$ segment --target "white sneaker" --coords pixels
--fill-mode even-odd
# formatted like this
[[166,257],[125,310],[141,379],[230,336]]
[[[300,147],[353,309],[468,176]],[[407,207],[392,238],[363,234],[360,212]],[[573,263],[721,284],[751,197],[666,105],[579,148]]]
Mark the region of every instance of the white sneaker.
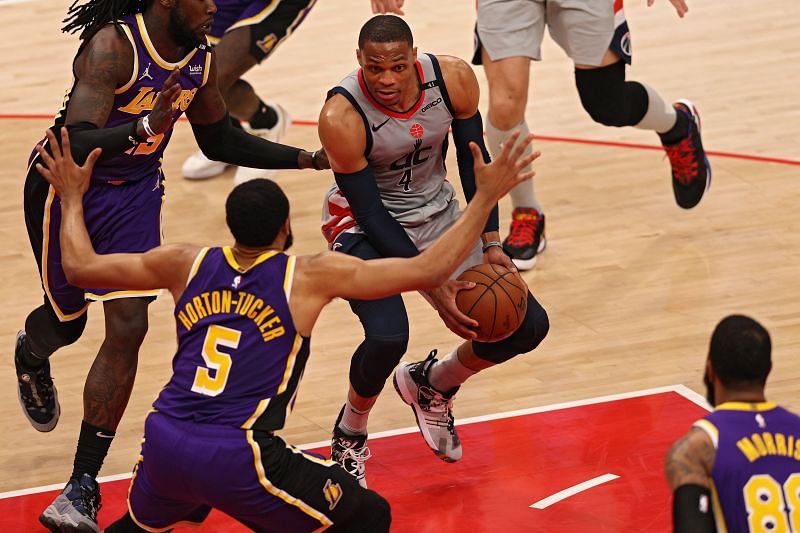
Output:
[[225,163],[211,160],[206,157],[199,149],[198,151],[187,158],[182,167],[182,175],[187,179],[194,180],[207,179],[222,174],[229,165]]
[[[284,107],[278,104],[266,104],[276,112],[277,116],[277,123],[272,128],[266,129],[256,129],[252,128],[246,123],[242,124],[245,131],[251,134],[273,142],[278,142],[284,137],[292,122],[291,117]],[[279,172],[274,169],[264,169],[244,167],[238,167],[234,176],[234,184],[238,185],[247,181],[258,178],[272,178]]]
[[462,457],[462,449],[460,440],[454,426],[454,419],[452,411],[453,397],[458,388],[453,390],[446,396],[433,388],[430,384],[427,377],[428,370],[437,361],[435,357],[438,351],[432,350],[426,360],[414,363],[401,363],[396,369],[393,380],[395,389],[405,403],[411,406],[421,433],[426,443],[439,458],[447,462],[456,462]]

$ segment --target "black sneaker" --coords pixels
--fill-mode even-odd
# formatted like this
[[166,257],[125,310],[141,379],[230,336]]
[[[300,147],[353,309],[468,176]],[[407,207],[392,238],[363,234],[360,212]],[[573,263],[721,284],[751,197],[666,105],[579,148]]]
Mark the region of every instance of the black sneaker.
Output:
[[699,203],[711,184],[711,168],[702,145],[700,117],[695,107],[690,101],[683,99],[677,101],[673,105],[677,112],[688,115],[689,121],[689,128],[687,136],[676,144],[670,145],[663,145],[672,167],[672,182],[675,199],[678,205],[685,209],[693,208]]
[[413,363],[401,363],[397,368],[394,375],[393,382],[396,390],[404,402],[412,407],[420,431],[426,443],[439,458],[447,462],[456,462],[462,457],[462,450],[460,440],[454,426],[454,419],[452,411],[453,397],[458,387],[444,394],[434,389],[430,384],[427,377],[428,370],[436,361],[437,350],[432,350],[425,361]]
[[358,482],[363,488],[367,488],[365,462],[371,457],[371,453],[366,444],[367,440],[367,435],[357,435],[353,436],[347,434],[339,428],[339,423],[343,415],[344,406],[338,416],[334,426],[331,444],[331,460],[339,464],[346,472],[355,477]]
[[98,483],[89,474],[84,473],[79,480],[71,479],[62,492],[44,511],[39,517],[39,521],[52,532],[60,532],[95,533],[100,531],[97,523],[97,515],[101,505],[101,500]]
[[519,270],[528,270],[534,267],[538,254],[544,251],[546,247],[545,226],[545,215],[532,208],[515,208],[512,213],[512,219],[509,234],[503,242],[503,248]]
[[33,427],[40,432],[48,432],[55,428],[60,415],[60,406],[58,401],[57,392],[50,374],[50,368],[49,361],[45,360],[41,367],[35,370],[26,369],[21,360],[21,353],[26,336],[25,331],[18,331],[15,348],[15,364],[18,383],[18,397],[24,413]]

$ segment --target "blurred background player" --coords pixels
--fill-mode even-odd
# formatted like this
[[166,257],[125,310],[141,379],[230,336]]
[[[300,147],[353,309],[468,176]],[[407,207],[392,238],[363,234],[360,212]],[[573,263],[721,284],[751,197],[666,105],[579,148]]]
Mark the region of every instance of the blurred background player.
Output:
[[766,381],[772,367],[770,335],[762,325],[747,316],[731,315],[722,320],[713,331],[704,377],[708,400],[715,410],[696,422],[687,434],[673,445],[666,458],[666,476],[674,495],[673,510],[674,530],[681,533],[734,532],[790,532],[799,530],[798,511],[800,507],[800,417],[767,400],[764,392]]
[[[483,124],[478,110],[479,90],[477,79],[467,63],[454,57],[417,54],[410,28],[400,17],[380,14],[366,22],[359,33],[357,59],[360,66],[331,91],[320,115],[319,135],[333,167],[336,183],[329,189],[323,211],[323,232],[332,250],[369,260],[384,257],[413,257],[426,248],[458,218],[459,208],[452,185],[446,180],[445,153],[451,125],[460,179],[468,203],[475,193],[475,151],[468,148],[471,142],[482,150],[477,157],[490,161],[483,140]],[[424,293],[451,330],[468,340],[437,362],[435,349],[426,361],[402,367],[395,378],[406,402],[413,406],[421,432],[428,446],[444,461],[457,461],[461,456],[461,446],[453,421],[452,402],[459,385],[477,372],[533,350],[547,334],[549,325],[546,312],[528,291],[528,310],[518,331],[503,341],[491,343],[473,341],[477,322],[462,314],[454,304],[457,291],[472,285],[454,280]],[[372,301],[350,300],[351,309],[360,319],[366,336],[351,358],[349,394],[333,430],[332,457],[366,484],[364,462],[369,455],[366,444],[368,416],[386,381],[406,351],[409,337],[407,313],[401,295]],[[458,272],[483,261],[515,268],[502,249],[498,231],[497,208],[487,220],[480,240]],[[530,145],[530,135],[519,142]],[[530,153],[529,162],[539,153]]]
[[[319,168],[326,163],[324,155],[276,144],[233,128],[216,83],[216,64],[205,38],[216,9],[212,0],[167,0],[156,2],[133,0],[93,0],[71,6],[64,31],[80,31],[81,43],[73,64],[74,81],[55,120],[54,128],[68,127],[75,159],[82,162],[92,149],[102,146],[104,153],[95,168],[85,200],[88,230],[99,253],[142,252],[160,245],[162,236],[161,215],[164,193],[161,160],[178,117],[186,112],[199,146],[210,155],[238,164],[269,168]],[[72,284],[63,271],[59,243],[61,203],[34,165],[40,156],[36,153],[29,166],[24,189],[24,210],[29,237],[42,281],[45,302],[26,317],[24,330],[17,337],[14,354],[20,402],[27,418],[38,431],[52,431],[61,413],[48,359],[57,350],[80,339],[86,324],[87,300],[103,301],[106,335],[87,376],[83,396],[84,413],[72,474],[64,492],[44,511],[41,520],[50,527],[71,526],[83,531],[97,531],[96,514],[100,501],[95,479],[107,454],[131,393],[138,363],[138,351],[148,328],[148,305],[159,292],[153,288],[131,292],[112,285],[95,285],[87,289]]]
[[[710,183],[711,172],[701,143],[699,115],[690,101],[680,100],[670,105],[652,88],[642,83],[625,79],[625,65],[631,63],[631,40],[621,0],[590,0],[579,2],[567,0],[477,0],[476,52],[472,63],[484,65],[489,87],[489,107],[486,132],[490,152],[495,153],[511,131],[530,132],[525,117],[530,79],[530,60],[541,60],[541,42],[546,28],[575,64],[575,81],[583,107],[595,122],[614,127],[632,126],[657,132],[671,163],[673,191],[678,205],[687,209],[698,204]],[[535,265],[536,255],[546,248],[544,211],[534,192],[533,183],[525,183],[510,192],[514,209],[509,234],[502,244],[520,269],[530,269]],[[687,10],[684,0],[670,0],[682,18]]]
[[[226,220],[236,242],[231,247],[203,248],[196,245],[165,245],[143,253],[96,255],[84,219],[83,199],[99,149],[93,151],[81,169],[72,160],[67,133],[62,128],[63,158],[52,131],[46,132],[55,157],[41,150],[43,164],[36,167],[53,186],[63,205],[63,220],[60,231],[64,270],[72,281],[84,285],[110,285],[133,289],[167,287],[175,299],[178,349],[173,361],[173,375],[157,399],[145,425],[145,439],[129,490],[129,513],[105,531],[161,531],[182,522],[202,522],[214,506],[257,531],[308,531],[331,525],[338,531],[389,531],[389,505],[375,493],[359,486],[356,480],[335,463],[304,454],[272,433],[282,428],[293,405],[309,353],[311,330],[323,307],[335,297],[378,298],[406,290],[433,288],[444,280],[468,256],[492,208],[513,185],[532,176],[523,157],[524,142],[512,153],[511,146],[488,166],[478,157],[474,169],[478,191],[462,216],[427,251],[413,258],[364,261],[342,254],[328,252],[295,258],[284,253],[292,244],[288,199],[274,182],[258,179],[236,187],[226,201]],[[65,523],[61,530],[74,530]]]
[[[584,108],[595,122],[614,127],[632,126],[657,132],[672,166],[673,191],[678,205],[687,209],[697,205],[710,184],[711,172],[700,138],[700,120],[693,103],[682,99],[669,106],[653,88],[642,83],[625,80],[625,65],[631,63],[631,40],[621,0],[590,0],[579,2],[568,0],[477,0],[476,49],[472,64],[483,64],[489,87],[489,106],[486,134],[490,151],[497,154],[501,143],[513,131],[521,131],[524,137],[530,130],[524,115],[528,99],[531,60],[541,60],[541,44],[546,26],[553,38],[574,62],[576,85]],[[536,256],[546,248],[544,213],[531,182],[522,184],[511,192],[513,211],[509,234],[503,242],[503,247],[511,256],[516,266],[524,271],[534,267]],[[402,13],[403,0],[372,0],[373,11]],[[670,0],[681,18],[688,10],[684,0]]]
[[[291,124],[291,117],[281,105],[262,101],[249,83],[241,78],[247,71],[267,58],[299,27],[317,0],[216,0],[217,11],[208,38],[215,48],[215,55],[218,67],[217,82],[235,126],[244,128],[247,132],[275,142],[280,141]],[[190,179],[203,179],[222,174],[229,164],[209,159],[200,150],[186,159],[182,167],[183,176]],[[277,171],[239,166],[236,170],[233,181],[237,184],[258,177],[273,177]]]

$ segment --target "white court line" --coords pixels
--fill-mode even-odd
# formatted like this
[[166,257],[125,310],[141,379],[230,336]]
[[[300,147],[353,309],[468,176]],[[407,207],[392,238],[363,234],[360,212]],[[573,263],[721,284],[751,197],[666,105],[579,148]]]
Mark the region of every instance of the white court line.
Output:
[[607,473],[560,491],[552,495],[540,500],[529,506],[530,508],[539,509],[544,509],[569,497],[599,485],[620,478],[616,474]]
[[[676,393],[708,410],[708,405],[702,396],[682,384],[678,384],[622,393],[609,395],[518,410],[466,418],[456,422],[458,426],[525,415],[534,414],[590,405],[670,392]],[[66,483],[61,483],[0,493],[0,499],[33,494],[55,490],[62,489]],[[418,428],[415,426],[379,432],[370,435],[370,440],[418,432]],[[96,479],[101,483],[131,478],[131,472],[107,476],[103,476]],[[329,440],[294,446],[301,449],[311,449],[329,446],[331,441]]]

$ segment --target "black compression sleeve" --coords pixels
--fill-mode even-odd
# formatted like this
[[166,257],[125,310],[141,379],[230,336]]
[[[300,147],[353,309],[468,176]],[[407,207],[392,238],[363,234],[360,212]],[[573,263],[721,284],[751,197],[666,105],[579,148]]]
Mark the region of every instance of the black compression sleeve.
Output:
[[192,124],[194,135],[201,150],[210,159],[240,166],[267,169],[299,169],[298,160],[300,149],[269,141],[247,133],[243,130],[232,126],[230,118],[227,113],[221,120],[213,124],[203,125]]
[[[482,118],[479,111],[471,117],[466,119],[453,119],[452,124],[452,129],[460,178],[467,202],[471,201],[476,192],[473,154],[469,147],[469,142],[474,142],[480,147],[485,164],[492,160],[484,143]],[[499,227],[499,211],[496,205],[489,216],[483,232],[498,231]]]
[[716,528],[711,509],[711,501],[709,489],[696,484],[687,484],[679,486],[674,492],[673,507],[674,533],[716,533]]
[[360,171],[350,174],[334,173],[337,185],[349,204],[355,219],[366,235],[371,245],[384,257],[415,257],[419,252],[401,224],[391,216],[381,200],[380,193],[372,171],[369,165]]
[[[137,120],[109,128],[100,128],[89,122],[80,122],[66,126],[69,132],[73,158],[78,164],[82,164],[93,149],[99,147],[103,149],[101,159],[113,157],[133,147],[136,141],[136,128]],[[54,130],[56,137],[60,141],[58,131]]]

